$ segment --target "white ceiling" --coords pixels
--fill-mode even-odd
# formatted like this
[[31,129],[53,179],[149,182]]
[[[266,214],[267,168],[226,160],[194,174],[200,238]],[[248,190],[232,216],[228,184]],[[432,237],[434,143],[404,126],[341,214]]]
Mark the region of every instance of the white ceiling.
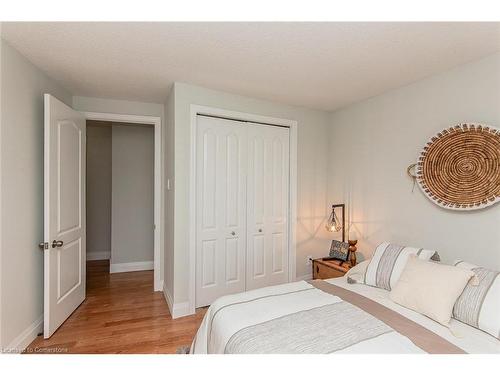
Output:
[[181,81],[238,94],[317,109],[333,110],[412,82],[427,76],[493,53],[500,50],[500,23],[3,23],[2,36],[30,60],[75,95],[115,98],[163,103],[173,81]]

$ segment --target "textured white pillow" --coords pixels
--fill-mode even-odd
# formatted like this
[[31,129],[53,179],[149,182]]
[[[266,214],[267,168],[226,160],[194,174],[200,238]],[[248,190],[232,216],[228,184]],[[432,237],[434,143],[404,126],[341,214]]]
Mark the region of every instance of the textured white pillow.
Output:
[[364,279],[367,267],[370,262],[370,260],[366,260],[359,263],[348,271],[345,276],[348,278],[348,283],[360,283],[364,284]]
[[454,318],[474,327],[482,330],[492,335],[500,340],[500,281],[499,272],[491,270],[472,264],[461,261],[457,261],[454,266],[473,271],[477,277],[478,281],[478,285],[468,284],[454,305],[453,314]]
[[398,280],[409,256],[413,254],[417,255],[420,259],[427,260],[440,260],[436,251],[393,244],[385,242],[378,245],[368,266],[365,275],[365,284],[389,290],[391,290]]
[[425,315],[443,325],[448,327],[451,318],[454,305],[460,295],[471,278],[475,276],[474,272],[469,270],[447,265],[420,260],[414,255],[410,255],[407,262],[397,283],[392,290],[389,297],[396,303]]

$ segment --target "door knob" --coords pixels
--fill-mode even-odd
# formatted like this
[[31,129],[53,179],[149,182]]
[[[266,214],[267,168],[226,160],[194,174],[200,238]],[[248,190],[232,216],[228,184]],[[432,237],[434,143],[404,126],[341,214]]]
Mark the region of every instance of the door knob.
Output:
[[261,233],[262,233],[262,229],[258,229],[258,232]]
[[59,241],[53,240],[52,245],[51,244],[52,248],[58,247],[62,247],[64,243],[63,241]]
[[231,233],[231,235],[235,236],[233,235],[237,234],[233,231]]

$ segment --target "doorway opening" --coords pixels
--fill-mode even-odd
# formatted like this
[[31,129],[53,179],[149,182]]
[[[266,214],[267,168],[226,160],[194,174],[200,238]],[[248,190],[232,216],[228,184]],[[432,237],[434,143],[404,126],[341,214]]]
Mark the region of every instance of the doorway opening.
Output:
[[106,121],[87,120],[86,216],[87,228],[87,261],[109,260],[109,273],[138,271],[154,270],[154,126],[147,124],[136,124]]
[[[163,152],[162,143],[161,118],[153,116],[146,116],[122,114],[93,112],[82,112],[88,124],[99,125],[96,123],[109,123],[111,127],[111,134],[113,131],[113,125],[118,128],[120,126],[129,126],[129,132],[132,132],[131,128],[137,126],[142,129],[146,128],[153,132],[153,144],[151,149],[153,153],[153,189],[150,193],[153,198],[153,221],[150,228],[153,232],[153,268],[154,272],[153,283],[153,291],[161,291],[163,288],[163,281],[161,273],[162,246],[163,236],[163,185],[162,158]],[[110,244],[109,253],[110,271],[118,271],[125,270],[132,271],[151,266],[150,260],[139,261],[135,262],[115,262],[116,258],[112,259],[111,245]],[[91,255],[91,259],[107,255],[103,252],[99,253],[99,245],[90,251],[95,250],[98,254]],[[114,263],[122,265],[118,265],[110,266]],[[123,168],[127,168],[127,162]]]

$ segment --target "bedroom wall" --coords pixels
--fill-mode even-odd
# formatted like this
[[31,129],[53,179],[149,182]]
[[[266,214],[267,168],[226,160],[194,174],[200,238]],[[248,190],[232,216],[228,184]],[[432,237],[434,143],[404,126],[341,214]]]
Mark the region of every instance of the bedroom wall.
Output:
[[468,64],[351,106],[333,113],[330,118],[328,192],[331,201],[345,201],[352,211],[352,236],[358,238],[360,251],[365,257],[370,255],[375,245],[382,241],[388,241],[438,250],[444,262],[450,262],[458,257],[477,264],[500,269],[500,205],[473,212],[459,212],[443,209],[432,203],[416,186],[412,193],[412,181],[406,174],[406,167],[416,160],[421,149],[428,139],[444,128],[463,122],[475,122],[500,127],[500,52],[489,57]]
[[43,317],[43,252],[39,250],[38,245],[43,239],[43,128],[44,124],[43,107],[43,93],[49,93],[71,106],[71,94],[48,77],[1,38],[1,144],[0,148],[1,176],[1,227],[0,250],[2,259],[0,272],[1,282],[0,302],[1,310],[0,348],[23,347],[33,340],[41,329]]
[[175,216],[174,231],[174,245],[173,249],[174,268],[173,292],[175,304],[184,304],[188,298],[189,261],[188,257],[189,221],[189,187],[190,165],[190,104],[196,104],[236,111],[295,120],[298,122],[298,201],[296,273],[299,278],[310,275],[310,266],[306,264],[307,254],[317,257],[327,255],[329,234],[322,230],[329,202],[327,198],[327,161],[328,141],[327,137],[329,116],[327,112],[310,110],[231,94],[182,83],[175,83],[173,90],[175,109],[175,160],[174,173],[175,181],[174,212]]
[[112,165],[112,132],[111,124],[107,122],[93,121],[87,121],[87,165],[86,188],[86,220],[87,240],[86,244],[87,260],[109,259],[111,250],[111,195],[112,181],[111,177]]
[[[3,348],[2,341],[2,279],[1,275],[2,265],[2,214],[1,216],[2,208],[2,187],[3,181],[2,164],[0,159],[0,348]],[[2,114],[2,64],[3,46],[3,42],[0,38],[0,157],[1,159],[2,153],[2,130],[3,126],[1,112]],[[1,34],[2,25],[0,22],[0,36]]]
[[175,163],[175,91],[172,86],[165,104],[166,122],[166,161],[165,159],[167,189],[165,193],[165,234],[164,269],[164,292],[169,300],[169,306],[172,305],[174,278],[174,223],[175,191],[174,187]]
[[125,265],[129,263],[144,262],[151,263],[143,268],[153,269],[154,249],[154,127],[146,125],[112,125],[112,183],[111,206],[111,272],[115,269],[117,265]]

